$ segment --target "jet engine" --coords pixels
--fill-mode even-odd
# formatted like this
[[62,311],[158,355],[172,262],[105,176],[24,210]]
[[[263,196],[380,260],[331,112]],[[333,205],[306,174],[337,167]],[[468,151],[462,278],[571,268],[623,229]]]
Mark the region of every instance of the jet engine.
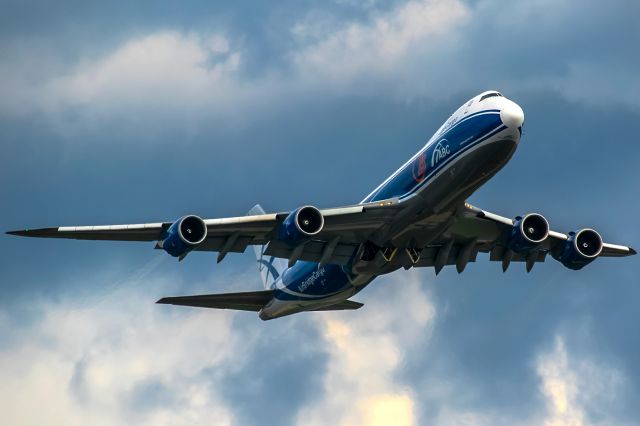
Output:
[[205,240],[207,235],[207,228],[205,223],[200,217],[193,215],[187,215],[172,224],[165,233],[165,237],[160,244],[163,249],[172,256],[177,257],[183,257]]
[[324,219],[322,213],[316,207],[310,206],[303,206],[291,212],[279,227],[279,239],[291,246],[294,246],[303,241],[317,234],[323,229],[324,223]]
[[537,248],[541,243],[545,241],[549,234],[549,225],[546,219],[540,214],[532,213],[521,217],[517,217],[509,236],[507,245],[510,250],[516,253],[525,253]]
[[562,263],[566,267],[575,270],[579,270],[594,260],[601,252],[603,248],[603,242],[601,237],[594,229],[583,229],[576,232],[569,233],[569,237],[559,254],[554,257]]

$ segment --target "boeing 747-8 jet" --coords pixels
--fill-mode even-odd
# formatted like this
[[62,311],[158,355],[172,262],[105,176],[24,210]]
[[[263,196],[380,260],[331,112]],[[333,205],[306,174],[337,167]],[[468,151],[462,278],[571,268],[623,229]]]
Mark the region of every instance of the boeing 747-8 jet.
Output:
[[570,269],[579,270],[599,257],[619,257],[637,254],[631,247],[606,243],[594,229],[581,229],[567,234],[551,230],[548,221],[536,212],[510,219],[468,204],[467,198],[506,164],[514,153],[521,139],[524,114],[519,106],[496,91],[487,91],[467,101],[442,125],[421,150],[357,204],[343,207],[321,209],[307,205],[290,212],[267,213],[257,204],[246,216],[211,219],[188,215],[172,222],[120,225],[59,227],[13,231],[8,233],[21,236],[93,240],[156,241],[156,247],[181,260],[192,251],[216,251],[218,263],[230,252],[244,252],[248,245],[254,246],[264,287],[261,291],[161,298],[158,303],[201,307],[255,311],[263,321],[305,311],[358,309],[363,305],[349,299],[379,276],[402,268],[433,267],[437,275],[446,265],[454,265],[458,272],[464,271],[468,263],[476,261],[478,253],[488,253],[490,261],[500,262],[504,271],[514,262],[525,263],[527,272],[549,255]]

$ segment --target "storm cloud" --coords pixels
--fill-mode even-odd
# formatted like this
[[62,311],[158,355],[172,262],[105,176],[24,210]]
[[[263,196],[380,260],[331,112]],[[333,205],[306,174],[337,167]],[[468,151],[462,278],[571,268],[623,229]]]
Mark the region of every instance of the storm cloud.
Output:
[[[417,150],[456,107],[482,90],[497,89],[523,106],[526,117],[523,140],[510,164],[471,198],[469,202],[509,217],[536,210],[548,217],[554,229],[566,232],[590,225],[610,242],[640,246],[637,147],[634,125],[640,121],[638,2],[546,1],[515,2],[444,0],[341,2],[182,2],[179,6],[155,2],[117,2],[93,6],[71,2],[4,2],[0,23],[0,190],[2,226],[5,230],[41,226],[153,222],[193,213],[209,217],[242,215],[258,201],[268,210],[283,211],[308,203],[324,207],[356,203]],[[357,312],[304,314],[263,323],[254,314],[183,309],[152,304],[161,296],[259,289],[252,253],[230,256],[219,266],[207,253],[195,253],[179,264],[147,244],[30,240],[1,235],[0,390],[5,417],[10,424],[384,424],[487,425],[577,425],[634,424],[640,413],[640,348],[637,259],[602,259],[575,273],[550,260],[528,273],[514,264],[506,274],[482,256],[461,275],[447,268],[436,278],[431,270],[400,271],[377,280],[357,297],[366,306]]]

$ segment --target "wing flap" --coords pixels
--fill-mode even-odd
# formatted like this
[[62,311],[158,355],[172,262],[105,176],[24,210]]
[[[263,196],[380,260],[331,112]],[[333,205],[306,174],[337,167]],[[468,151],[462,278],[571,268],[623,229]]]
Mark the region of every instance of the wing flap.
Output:
[[[501,262],[504,258],[506,250],[504,246],[495,246],[489,251],[490,255],[490,261]],[[510,261],[513,262],[527,262],[526,256],[516,253],[512,253]],[[536,259],[535,257],[535,262],[544,262],[546,258],[547,252],[543,251],[538,251]]]
[[218,309],[227,309],[249,311],[260,311],[273,297],[273,290],[264,290],[264,291],[229,293],[214,294],[187,296],[165,297],[155,302],[161,304],[168,304],[193,307],[200,307]]
[[[328,243],[322,241],[312,240],[305,244],[301,253],[298,258],[298,260],[314,262],[320,262],[325,248]],[[341,265],[346,265],[350,260],[357,246],[349,244],[337,244],[334,249],[327,263]],[[292,256],[294,249],[283,242],[279,240],[271,240],[264,253],[265,255],[288,259]]]
[[[417,267],[431,267],[435,266],[438,252],[442,246],[428,246],[421,250],[419,260],[412,266]],[[447,258],[444,262],[444,265],[455,265],[457,262],[463,247],[460,245],[454,245],[451,250]],[[476,261],[479,246],[475,246],[470,252],[469,255],[468,262],[472,263]]]
[[[194,249],[196,251],[206,251],[219,252],[224,246],[228,237],[218,236],[212,236],[214,237],[209,237],[201,244]],[[229,248],[229,252],[239,253],[243,253],[248,245],[253,244],[261,244],[260,240],[256,241],[254,237],[246,235],[247,236],[239,236],[233,245]]]

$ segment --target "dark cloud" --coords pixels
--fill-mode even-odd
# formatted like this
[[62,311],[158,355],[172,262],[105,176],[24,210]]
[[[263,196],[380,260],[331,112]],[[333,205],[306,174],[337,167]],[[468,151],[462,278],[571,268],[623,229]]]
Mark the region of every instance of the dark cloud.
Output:
[[[295,424],[298,413],[296,408],[311,403],[324,393],[322,379],[327,367],[327,355],[321,347],[309,343],[323,340],[317,329],[309,320],[309,313],[299,318],[287,318],[279,324],[271,323],[261,330],[247,353],[242,353],[242,363],[233,363],[228,370],[222,373],[222,378],[215,386],[224,390],[223,396],[233,406],[241,424],[259,424],[268,419],[282,425]],[[256,321],[244,317],[238,317],[235,325],[240,333],[254,334]]]
[[[394,7],[398,2],[385,2],[371,9],[357,2],[328,2],[321,4],[311,1],[283,1],[276,4],[260,1],[209,2],[200,0],[191,0],[176,4],[148,1],[134,2],[118,1],[107,4],[88,4],[71,0],[54,4],[45,1],[25,2],[8,0],[3,2],[3,13],[0,19],[0,42],[7,60],[21,57],[25,50],[31,50],[54,60],[47,52],[54,51],[59,70],[80,59],[97,58],[132,38],[163,30],[173,30],[184,33],[197,32],[203,34],[214,34],[223,33],[238,41],[245,51],[245,66],[242,71],[248,76],[258,77],[270,68],[283,66],[283,55],[295,45],[291,38],[291,28],[310,14],[315,19],[323,19],[338,23],[343,22],[363,21],[369,18],[373,9],[378,13]],[[33,69],[35,75],[53,70]],[[54,63],[48,62],[46,67],[52,67]]]
[[[639,35],[634,20],[640,12],[634,2],[563,4],[506,5],[490,2],[472,2],[473,19],[460,31],[456,49],[437,59],[445,63],[438,72],[452,76],[440,82],[438,96],[432,96],[415,77],[432,69],[433,57],[417,54],[408,64],[406,87],[416,86],[416,94],[407,97],[374,85],[337,95],[328,87],[282,99],[257,99],[270,107],[253,111],[232,122],[214,112],[189,122],[187,115],[152,108],[137,122],[127,111],[100,116],[89,124],[84,110],[65,109],[59,121],[42,112],[0,116],[0,178],[1,222],[5,230],[25,227],[170,220],[188,212],[214,217],[242,214],[258,201],[270,210],[287,210],[306,203],[328,206],[357,202],[416,151],[460,102],[489,87],[502,90],[525,109],[525,136],[512,162],[469,200],[476,205],[510,216],[535,211],[545,214],[560,232],[593,225],[608,241],[640,246],[640,232],[635,224],[640,211],[635,195],[640,176],[634,162],[640,153],[633,125],[640,119],[636,104],[603,97],[600,85],[624,92],[624,81],[606,82],[608,75],[639,68],[632,48]],[[474,263],[460,277],[448,269],[436,279],[424,272],[425,289],[430,291],[439,309],[433,332],[418,340],[396,375],[416,391],[416,410],[423,422],[435,421],[443,406],[501,417],[506,424],[537,417],[546,407],[535,365],[539,353],[552,347],[556,335],[562,335],[570,352],[615,368],[624,374],[623,393],[603,412],[595,405],[587,407],[589,420],[632,422],[638,415],[640,336],[634,328],[640,321],[636,307],[638,266],[636,259],[601,259],[579,272],[568,271],[551,259],[527,275],[519,264],[503,275],[498,264]],[[300,45],[291,36],[291,26],[311,15],[330,21],[326,28],[339,28],[341,22],[369,22],[372,11],[349,4],[325,6],[300,2],[213,4],[196,1],[178,6],[144,3],[101,6],[6,3],[0,22],[0,45],[37,45],[54,57],[51,68],[66,70],[81,58],[97,59],[134,37],[169,29],[181,32],[224,33],[248,54],[242,77],[252,81],[268,71],[287,67],[286,55]],[[2,329],[0,351],[9,352],[22,335],[44,319],[40,302],[74,300],[79,304],[130,284],[147,290],[140,304],[146,306],[167,293],[183,294],[260,288],[251,255],[231,256],[217,267],[211,254],[194,253],[180,264],[171,260],[151,264],[162,254],[148,245],[92,242],[29,240],[1,235],[0,248]],[[306,317],[260,323],[253,315],[241,313],[233,320],[232,329],[253,339],[227,372],[214,368],[201,372],[243,423],[293,423],[298,409],[325,395],[322,382],[329,360],[317,324]],[[172,404],[179,390],[155,377],[136,383],[128,395],[131,411]],[[593,94],[582,82],[564,90],[574,67],[594,67]],[[82,403],[84,365],[81,357],[69,385]],[[150,285],[159,278],[170,278],[171,283],[156,289]],[[11,61],[17,53],[9,50],[0,62]],[[241,281],[226,278],[240,273]]]

